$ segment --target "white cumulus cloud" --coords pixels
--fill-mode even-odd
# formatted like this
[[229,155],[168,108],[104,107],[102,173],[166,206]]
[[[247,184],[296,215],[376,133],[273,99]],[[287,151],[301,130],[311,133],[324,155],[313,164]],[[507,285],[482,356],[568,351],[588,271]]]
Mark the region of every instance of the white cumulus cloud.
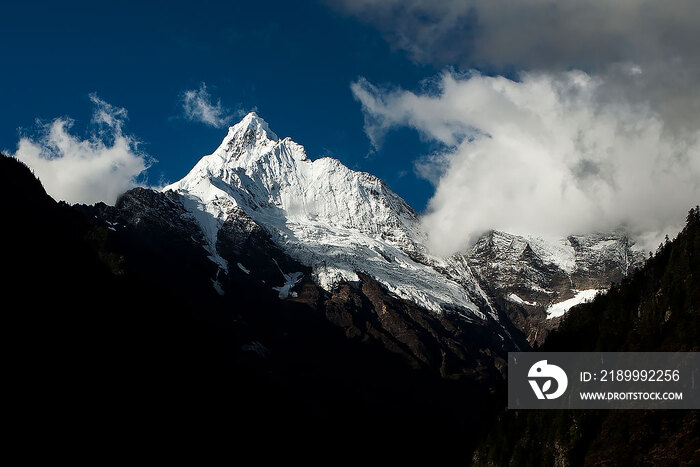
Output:
[[93,203],[101,201],[111,204],[125,191],[137,185],[137,178],[148,168],[150,159],[138,149],[138,140],[123,132],[123,124],[127,117],[126,109],[114,107],[93,94],[89,96],[95,108],[91,124],[93,133],[85,139],[70,133],[74,122],[69,118],[58,118],[47,124],[41,124],[38,135],[22,137],[13,156],[28,165],[38,177],[49,194],[57,200],[64,200],[70,203]]
[[[417,162],[416,171],[435,183],[436,188],[423,219],[433,249],[439,254],[449,254],[464,248],[487,229],[501,229],[515,233],[562,235],[623,227],[642,238],[658,238],[657,234],[674,233],[687,210],[700,199],[700,131],[669,132],[662,116],[647,103],[610,95],[602,79],[580,71],[523,73],[518,81],[497,77],[446,72],[438,80],[435,88],[418,93],[400,89],[380,89],[363,79],[352,84],[352,91],[363,107],[368,135],[374,144],[381,144],[381,137],[393,128],[404,126],[414,128],[425,138],[442,143],[444,150]],[[633,80],[640,74],[632,68],[628,79]]]

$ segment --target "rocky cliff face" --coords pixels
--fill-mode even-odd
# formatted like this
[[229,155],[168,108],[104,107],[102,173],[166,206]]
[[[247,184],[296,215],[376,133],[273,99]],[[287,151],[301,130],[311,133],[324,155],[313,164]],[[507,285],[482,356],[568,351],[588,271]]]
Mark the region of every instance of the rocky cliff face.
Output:
[[609,285],[620,280],[635,268],[643,264],[644,255],[624,233],[593,234],[584,236],[571,236],[560,239],[545,240],[537,237],[524,237],[496,231],[483,235],[464,256],[482,285],[492,299],[508,316],[511,321],[524,333],[531,344],[542,343],[548,332],[557,326],[561,317],[572,306],[590,300],[598,293],[604,293]]

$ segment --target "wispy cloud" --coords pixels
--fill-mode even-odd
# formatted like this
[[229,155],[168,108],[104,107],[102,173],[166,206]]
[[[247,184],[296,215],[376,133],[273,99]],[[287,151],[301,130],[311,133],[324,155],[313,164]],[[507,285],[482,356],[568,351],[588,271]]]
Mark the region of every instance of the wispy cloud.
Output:
[[27,164],[40,179],[48,193],[57,200],[64,200],[70,203],[94,203],[100,201],[113,204],[119,195],[138,184],[137,180],[154,160],[138,149],[138,140],[122,131],[127,115],[127,110],[109,104],[92,93],[90,98],[95,108],[91,122],[90,135],[85,139],[70,133],[75,121],[66,117],[57,118],[49,123],[38,122],[38,127],[34,135],[22,137],[13,156]]
[[223,106],[218,98],[215,103],[212,97],[208,91],[206,84],[202,82],[198,89],[188,90],[184,91],[181,95],[181,99],[183,111],[185,118],[192,121],[197,121],[216,128],[221,128],[229,125],[236,116],[241,116],[246,113],[240,110],[233,111]]

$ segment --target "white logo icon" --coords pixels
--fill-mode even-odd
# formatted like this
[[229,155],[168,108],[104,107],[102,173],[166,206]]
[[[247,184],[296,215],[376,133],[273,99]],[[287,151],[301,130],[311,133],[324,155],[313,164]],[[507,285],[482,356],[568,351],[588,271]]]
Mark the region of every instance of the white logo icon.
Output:
[[[538,399],[555,399],[561,396],[566,390],[568,383],[568,379],[566,373],[557,365],[547,364],[547,360],[542,360],[535,363],[530,369],[528,373],[529,382]],[[557,385],[555,392],[548,393],[552,385],[552,380],[555,380]],[[538,380],[543,382],[541,387]]]

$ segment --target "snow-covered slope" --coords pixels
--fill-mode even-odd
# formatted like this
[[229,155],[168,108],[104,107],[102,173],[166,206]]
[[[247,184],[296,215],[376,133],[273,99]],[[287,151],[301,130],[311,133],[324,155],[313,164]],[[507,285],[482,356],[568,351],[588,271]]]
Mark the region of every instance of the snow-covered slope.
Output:
[[588,290],[578,291],[574,297],[555,304],[547,308],[547,318],[549,319],[559,317],[563,315],[574,306],[593,300],[601,291],[594,289],[590,289]]
[[[569,291],[575,290],[572,278],[590,271],[591,278],[580,290],[606,288],[596,277],[606,276],[600,271],[629,265],[626,244],[620,250],[619,238],[572,237],[552,240],[519,237],[500,232],[487,235],[468,252],[447,258],[435,257],[428,252],[417,215],[411,207],[374,175],[350,170],[334,158],[310,159],[302,146],[288,138],[280,139],[256,113],[250,113],[241,122],[231,127],[220,146],[210,155],[203,157],[183,179],[163,189],[178,192],[187,210],[199,221],[207,240],[210,257],[227,274],[228,265],[217,248],[218,232],[229,218],[241,210],[271,234],[273,241],[294,259],[312,268],[314,281],[326,290],[332,290],[341,282],[357,282],[359,272],[371,276],[392,293],[435,312],[454,311],[469,319],[499,318],[493,304],[494,290],[519,299],[510,301],[526,307],[538,303],[542,308],[567,299],[574,294],[560,288],[562,280]],[[295,271],[281,271],[285,275],[296,278]]]

